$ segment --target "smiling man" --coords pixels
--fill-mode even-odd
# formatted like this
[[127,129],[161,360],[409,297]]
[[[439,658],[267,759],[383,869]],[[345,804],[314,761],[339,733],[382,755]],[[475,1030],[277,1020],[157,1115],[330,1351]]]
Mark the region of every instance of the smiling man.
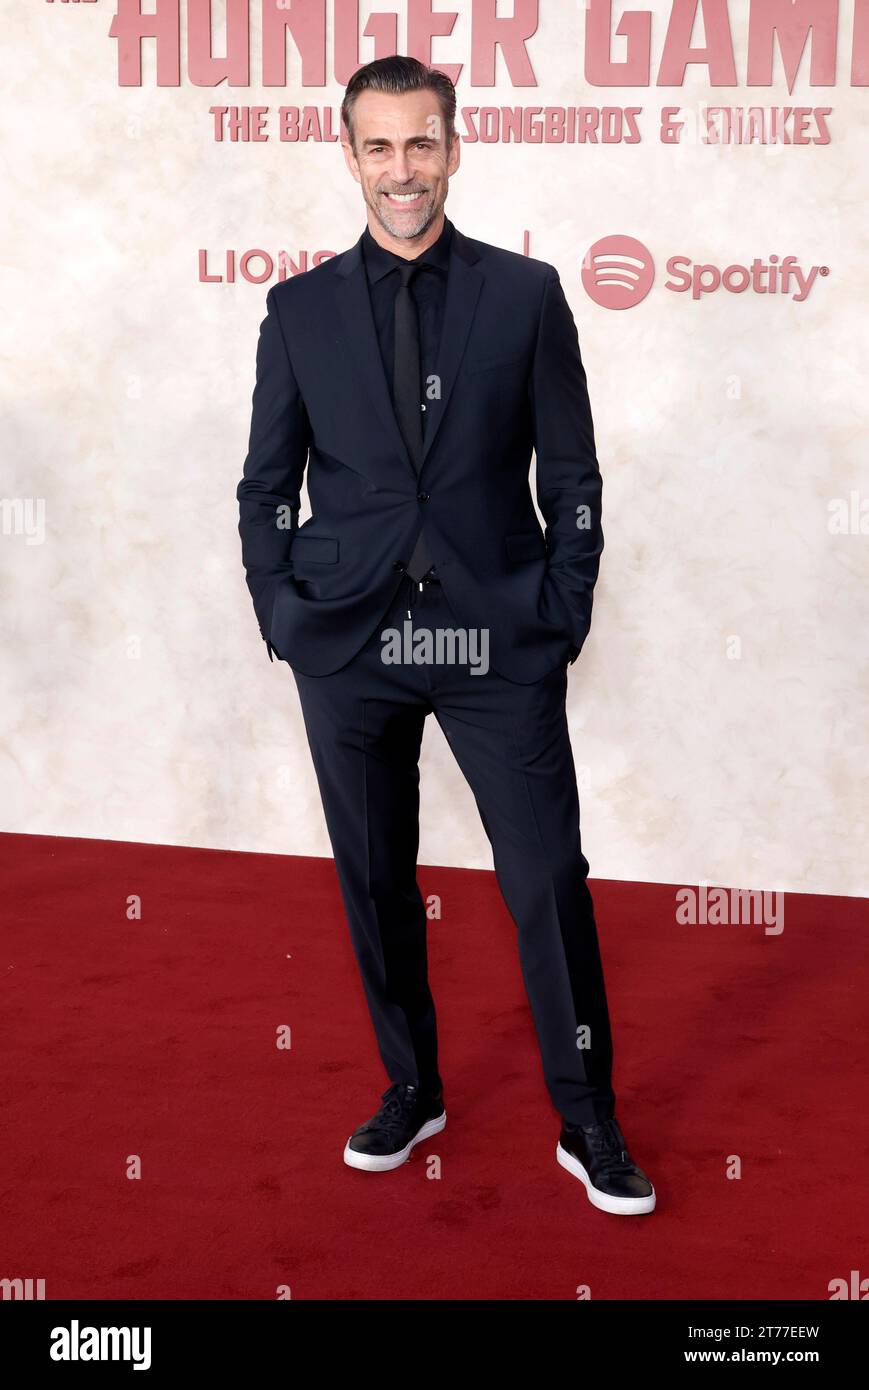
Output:
[[[615,1115],[610,1024],[586,860],[581,851],[577,787],[565,709],[567,670],[586,641],[602,546],[600,470],[576,329],[555,267],[467,237],[444,216],[449,181],[461,162],[453,85],[445,75],[403,56],[360,67],[348,85],[342,108],[345,160],[364,197],[368,224],[353,248],[270,290],[260,334],[248,455],[237,493],[246,577],[268,654],[289,663],[297,687],[353,943],[382,1062],[391,1082],[376,1113],[349,1136],[344,1162],[367,1172],[393,1170],[446,1122],[434,1006],[427,975],[426,912],[416,880],[420,806],[418,758],[426,716],[434,714],[473,793],[492,851],[498,883],[513,920],[548,1091],[562,1122],[557,1161],[582,1182],[594,1206],[618,1214],[649,1213],[655,1206],[654,1187],[633,1161]],[[384,633],[409,635],[403,660],[385,656]],[[471,919],[456,928],[454,944],[472,955],[476,948]],[[312,517],[299,527],[300,491],[306,468]],[[461,657],[485,634],[486,668]],[[546,528],[540,529],[529,482],[532,454],[537,453],[536,495]],[[498,1074],[481,1076],[480,1089],[499,1090]]]

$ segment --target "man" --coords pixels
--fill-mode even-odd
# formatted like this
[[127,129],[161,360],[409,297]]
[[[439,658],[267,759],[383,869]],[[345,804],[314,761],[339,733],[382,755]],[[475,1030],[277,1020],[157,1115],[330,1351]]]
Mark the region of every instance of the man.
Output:
[[[416,882],[419,811],[419,752],[425,717],[434,713],[473,792],[490,842],[499,885],[518,930],[518,946],[550,1096],[563,1121],[556,1158],[603,1211],[634,1215],[654,1209],[655,1189],[631,1158],[614,1114],[610,1025],[586,861],[581,851],[576,781],[565,711],[567,672],[587,637],[602,546],[600,473],[576,329],[554,267],[465,237],[443,214],[450,178],[460,163],[453,85],[445,75],[403,56],[360,67],[347,86],[342,109],[345,160],[367,203],[367,228],[352,249],[270,289],[259,339],[249,450],[237,494],[246,578],[269,655],[287,661],[296,681],[357,961],[389,1085],[378,1112],[350,1136],[343,1154],[348,1165],[370,1171],[392,1170],[445,1122],[434,1007],[427,977],[425,908]],[[531,451],[537,451],[537,499],[547,527],[540,530],[529,486]],[[312,517],[299,527],[300,491],[306,466]]]

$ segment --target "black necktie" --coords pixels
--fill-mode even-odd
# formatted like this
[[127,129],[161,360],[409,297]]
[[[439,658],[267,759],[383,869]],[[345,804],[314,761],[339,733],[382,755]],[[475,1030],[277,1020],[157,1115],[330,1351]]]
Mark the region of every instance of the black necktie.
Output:
[[[418,475],[422,462],[423,438],[421,403],[421,375],[419,329],[417,307],[410,287],[412,279],[422,267],[412,262],[399,267],[401,281],[396,294],[394,314],[395,332],[395,351],[393,384],[396,415],[415,470]],[[420,535],[406,569],[409,576],[418,583],[431,567],[431,560],[424,538]]]

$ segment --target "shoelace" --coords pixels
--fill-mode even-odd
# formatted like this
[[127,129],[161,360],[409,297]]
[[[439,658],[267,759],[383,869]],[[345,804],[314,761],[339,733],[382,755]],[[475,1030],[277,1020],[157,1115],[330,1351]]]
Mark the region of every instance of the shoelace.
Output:
[[608,1173],[626,1169],[633,1169],[633,1164],[624,1145],[623,1137],[614,1120],[610,1119],[588,1130],[584,1130],[589,1147],[599,1156],[601,1169]]
[[387,1131],[403,1125],[407,1115],[412,1109],[416,1101],[418,1093],[416,1089],[411,1089],[404,1083],[394,1083],[382,1096],[383,1104],[372,1122],[372,1127],[381,1128]]

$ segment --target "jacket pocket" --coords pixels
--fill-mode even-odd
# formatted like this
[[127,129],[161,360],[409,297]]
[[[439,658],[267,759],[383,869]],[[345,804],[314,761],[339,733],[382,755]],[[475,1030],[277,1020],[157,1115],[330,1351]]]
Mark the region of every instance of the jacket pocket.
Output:
[[337,539],[298,533],[293,540],[290,552],[290,561],[292,565],[297,560],[305,563],[337,563],[339,555],[339,544]]
[[470,374],[483,371],[511,367],[522,363],[526,360],[524,354],[519,353],[507,356],[483,358],[466,362],[464,369],[466,373]]
[[505,538],[505,544],[508,557],[512,562],[530,561],[545,557],[547,553],[545,539],[540,531],[510,535]]

